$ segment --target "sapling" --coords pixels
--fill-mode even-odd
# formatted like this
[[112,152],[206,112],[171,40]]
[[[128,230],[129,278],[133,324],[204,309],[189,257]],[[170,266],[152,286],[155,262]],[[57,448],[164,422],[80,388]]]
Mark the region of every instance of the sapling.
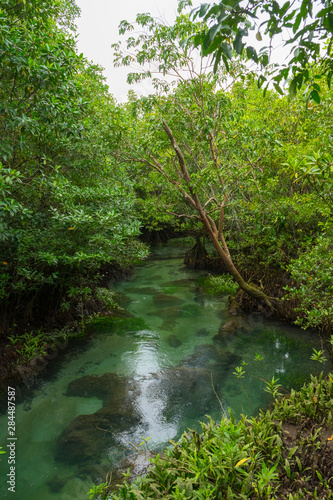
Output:
[[312,360],[317,361],[323,364],[327,361],[326,360],[325,354],[323,350],[319,350],[313,349],[313,353],[311,357],[309,358]]
[[279,391],[279,389],[281,386],[281,384],[278,384],[279,379],[275,379],[274,376],[273,376],[271,380],[267,382],[265,387],[264,390],[272,395],[274,399],[278,396],[282,395],[281,394]]

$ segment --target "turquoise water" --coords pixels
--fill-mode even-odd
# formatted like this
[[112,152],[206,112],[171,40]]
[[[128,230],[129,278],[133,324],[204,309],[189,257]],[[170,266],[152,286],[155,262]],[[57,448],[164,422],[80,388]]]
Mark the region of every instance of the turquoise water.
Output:
[[[133,452],[132,444],[139,447],[143,436],[150,439],[148,444],[151,450],[163,449],[170,439],[177,439],[186,428],[199,428],[198,421],[204,421],[208,413],[218,421],[230,406],[237,415],[243,412],[250,416],[270,402],[270,395],[263,391],[264,381],[275,375],[287,391],[303,383],[307,375],[319,371],[318,363],[309,360],[313,349],[321,348],[318,337],[288,326],[253,315],[234,317],[227,312],[227,297],[216,297],[203,292],[198,283],[198,277],[207,273],[187,269],[182,264],[184,249],[167,247],[154,250],[149,260],[138,268],[132,278],[117,285],[123,305],[133,317],[116,321],[113,327],[102,327],[86,341],[61,354],[42,374],[39,386],[35,389],[32,397],[17,405],[16,412],[16,493],[8,492],[6,482],[9,467],[5,455],[1,456],[0,469],[1,477],[0,498],[18,500],[76,500],[88,498],[87,493],[93,481],[105,479],[106,472],[119,465],[124,458]],[[7,416],[0,415],[0,446],[6,449],[7,431]],[[243,366],[246,376],[240,381],[233,374],[236,366]],[[219,333],[220,326],[232,321],[228,328]],[[262,356],[262,361],[256,361],[255,352]]]

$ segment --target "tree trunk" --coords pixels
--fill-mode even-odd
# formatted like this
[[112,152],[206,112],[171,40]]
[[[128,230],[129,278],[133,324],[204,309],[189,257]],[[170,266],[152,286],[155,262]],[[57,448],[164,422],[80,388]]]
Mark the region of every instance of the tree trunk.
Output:
[[200,236],[196,236],[196,242],[192,248],[186,252],[184,259],[184,263],[188,266],[193,268],[197,268],[204,267],[209,260],[208,253],[205,248],[201,241]]
[[205,221],[204,222],[205,226],[208,234],[219,256],[223,262],[229,273],[235,280],[239,284],[240,288],[244,290],[248,295],[265,304],[270,310],[275,310],[268,296],[264,292],[253,286],[252,286],[245,281],[235,266],[230,255],[228,251],[226,252],[222,247],[217,237],[212,230],[211,226],[207,227]]
[[[163,126],[166,132],[178,159],[178,163],[179,167],[178,172],[179,177],[183,179],[187,187],[187,192],[180,183],[176,185],[188,204],[195,209],[204,225],[207,233],[223,263],[230,274],[247,294],[265,304],[271,310],[275,310],[269,298],[265,293],[246,282],[242,277],[236,268],[233,262],[227,245],[223,233],[224,209],[228,196],[224,194],[224,201],[219,204],[220,214],[218,227],[213,219],[209,215],[208,209],[206,209],[207,203],[202,204],[197,192],[193,188],[191,180],[191,176],[186,163],[185,158],[171,130],[167,124],[163,121]],[[156,167],[160,174],[165,175],[164,168],[159,165]],[[223,182],[219,176],[221,188],[223,188]],[[214,157],[214,151],[212,153]]]

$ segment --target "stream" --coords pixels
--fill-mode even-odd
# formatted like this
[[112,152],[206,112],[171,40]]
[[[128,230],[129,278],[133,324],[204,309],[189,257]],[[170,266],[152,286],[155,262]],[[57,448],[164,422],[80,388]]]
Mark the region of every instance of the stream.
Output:
[[[296,328],[252,314],[235,317],[227,313],[228,297],[212,295],[203,291],[198,282],[199,277],[206,276],[207,272],[187,269],[183,264],[184,248],[168,246],[153,249],[149,260],[138,266],[130,279],[117,284],[122,306],[130,313],[129,317],[99,324],[94,334],[63,352],[42,372],[38,386],[30,396],[16,406],[16,493],[8,491],[7,476],[9,472],[8,453],[0,456],[0,498],[16,500],[85,500],[93,481],[104,480],[107,472],[120,464],[126,470],[131,457],[137,457],[136,449],[144,439],[149,439],[146,444],[151,450],[163,450],[170,439],[177,440],[187,428],[200,429],[200,421],[206,421],[208,413],[218,422],[230,407],[238,417],[242,413],[251,416],[270,403],[272,397],[264,390],[264,381],[276,377],[286,390],[299,388],[311,373],[318,373],[322,367],[310,359],[313,348],[321,349],[319,337]],[[0,446],[6,449],[7,435],[7,415],[0,415]],[[243,366],[245,377],[238,380],[233,373],[236,366]]]

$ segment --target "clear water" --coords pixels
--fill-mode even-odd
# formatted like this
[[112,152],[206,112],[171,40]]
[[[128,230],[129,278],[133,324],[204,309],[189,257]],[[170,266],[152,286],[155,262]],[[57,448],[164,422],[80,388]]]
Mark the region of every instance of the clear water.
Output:
[[[142,436],[149,437],[149,449],[162,449],[167,445],[168,439],[177,439],[186,428],[200,428],[198,421],[204,421],[208,413],[218,421],[229,406],[238,416],[241,412],[251,415],[270,402],[270,395],[263,391],[264,381],[276,376],[286,389],[301,385],[308,375],[319,370],[318,363],[309,360],[313,348],[321,348],[319,338],[293,327],[266,320],[255,315],[232,317],[227,310],[227,297],[215,297],[203,292],[196,279],[206,273],[185,268],[182,263],[184,250],[179,248],[161,248],[155,250],[150,260],[137,268],[134,276],[117,287],[134,319],[118,320],[114,327],[102,327],[94,336],[58,357],[42,374],[43,379],[31,398],[18,405],[16,409],[17,442],[16,455],[16,493],[8,492],[6,481],[9,467],[5,455],[0,456],[0,498],[18,500],[85,500],[92,481],[99,477],[104,480],[106,472],[119,464],[124,457],[130,453],[131,443],[137,446],[142,442]],[[0,446],[6,449],[7,431],[7,416],[0,415]],[[220,326],[234,320],[233,332],[215,340]],[[243,365],[246,375],[240,382],[233,374],[235,367]],[[263,356],[262,362],[255,360],[255,352]]]

